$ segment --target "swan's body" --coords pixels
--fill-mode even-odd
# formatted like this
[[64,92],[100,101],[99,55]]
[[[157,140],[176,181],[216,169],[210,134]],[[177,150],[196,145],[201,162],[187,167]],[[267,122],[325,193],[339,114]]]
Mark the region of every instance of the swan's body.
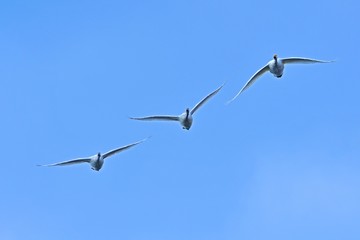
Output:
[[223,85],[211,93],[209,94],[194,106],[191,110],[188,107],[185,111],[185,112],[180,115],[176,116],[164,115],[159,115],[143,117],[130,117],[130,119],[137,120],[147,120],[149,121],[154,120],[173,121],[177,121],[182,125],[183,129],[189,130],[191,128],[193,120],[193,114],[207,101],[217,93],[220,91],[223,86]]
[[263,74],[268,71],[270,71],[275,77],[280,78],[281,78],[283,74],[284,68],[286,64],[301,63],[307,64],[312,63],[328,63],[333,61],[326,61],[314,59],[297,57],[282,58],[278,58],[277,55],[273,55],[273,60],[269,61],[266,65],[257,71],[247,82],[243,87],[237,94],[235,97],[228,102],[229,103],[236,99],[240,94],[248,88]]
[[84,163],[88,163],[90,164],[92,169],[96,171],[99,171],[102,167],[106,158],[111,156],[115,154],[128,149],[146,140],[146,139],[139,141],[125,146],[114,149],[103,154],[99,153],[90,157],[84,158],[79,158],[67,161],[52,164],[44,165],[37,165],[40,166],[45,166],[49,167],[54,166],[63,166],[75,164]]

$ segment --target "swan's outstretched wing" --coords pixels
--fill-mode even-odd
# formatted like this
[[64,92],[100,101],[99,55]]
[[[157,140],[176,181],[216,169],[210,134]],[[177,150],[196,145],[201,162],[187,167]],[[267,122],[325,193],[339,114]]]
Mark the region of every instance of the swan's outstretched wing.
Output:
[[267,71],[269,71],[269,67],[268,64],[267,64],[256,72],[247,82],[239,92],[229,101],[226,103],[228,104],[235,100],[240,94],[248,88],[263,74]]
[[141,120],[154,121],[158,120],[163,121],[179,121],[179,117],[177,116],[157,115],[159,116],[155,116],[139,117],[130,117],[130,119],[137,120]]
[[192,110],[190,112],[192,116],[196,111],[198,109],[207,101],[212,97],[219,92],[224,85],[224,84],[217,89],[211,93],[209,94],[194,106]]
[[144,139],[140,141],[133,143],[129,144],[125,146],[120,147],[109,151],[104,154],[103,153],[103,157],[104,159],[119,152],[126,150],[130,148],[147,140],[149,138],[145,138],[147,139]]
[[306,58],[296,57],[290,57],[288,58],[282,58],[281,61],[285,64],[302,63],[306,64],[313,63],[329,63],[334,61],[327,61],[315,59]]
[[77,158],[79,159],[68,160],[70,161],[65,161],[57,163],[45,165],[36,165],[39,166],[43,166],[47,167],[54,166],[62,166],[75,164],[84,163],[90,163],[91,159],[92,158]]

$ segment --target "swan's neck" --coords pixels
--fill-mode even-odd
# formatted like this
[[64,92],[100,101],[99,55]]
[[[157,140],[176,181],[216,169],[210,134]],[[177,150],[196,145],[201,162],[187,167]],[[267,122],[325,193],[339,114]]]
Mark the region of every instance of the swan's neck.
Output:
[[186,121],[188,119],[189,115],[189,109],[187,107],[186,112]]

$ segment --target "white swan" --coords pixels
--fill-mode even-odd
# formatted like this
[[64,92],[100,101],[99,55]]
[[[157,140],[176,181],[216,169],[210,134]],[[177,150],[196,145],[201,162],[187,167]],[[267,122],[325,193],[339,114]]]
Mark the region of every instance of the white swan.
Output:
[[243,87],[236,95],[235,97],[228,102],[229,103],[233,101],[244,91],[248,88],[263,74],[268,71],[270,71],[274,76],[278,78],[282,77],[284,69],[284,65],[286,64],[299,63],[303,63],[307,64],[312,63],[329,63],[334,61],[326,61],[314,59],[297,57],[282,58],[278,58],[276,54],[273,56],[273,60],[269,61],[266,65],[257,71],[247,82]]
[[188,107],[185,111],[185,112],[180,115],[176,116],[162,115],[151,116],[143,117],[130,117],[130,119],[137,120],[147,120],[149,121],[153,120],[174,121],[178,121],[183,127],[183,129],[189,130],[192,124],[193,120],[193,116],[192,116],[203,104],[217,93],[219,92],[224,85],[223,85],[211,93],[209,94],[194,106],[191,110]]
[[96,171],[99,171],[102,167],[106,158],[111,156],[115,154],[128,149],[138,144],[143,142],[148,139],[144,139],[142,140],[134,143],[121,147],[114,149],[103,154],[99,153],[93,156],[85,158],[79,158],[67,161],[52,164],[44,165],[37,165],[40,166],[44,166],[48,167],[55,166],[62,166],[75,164],[82,163],[88,163],[90,164],[92,169]]

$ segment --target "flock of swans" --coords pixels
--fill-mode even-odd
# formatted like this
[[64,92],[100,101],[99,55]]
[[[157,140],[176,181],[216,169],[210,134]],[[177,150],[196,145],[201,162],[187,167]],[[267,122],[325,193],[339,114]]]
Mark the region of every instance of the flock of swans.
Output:
[[[262,75],[269,70],[276,78],[281,78],[283,74],[285,64],[302,63],[329,63],[333,61],[326,61],[314,59],[297,57],[282,58],[278,58],[277,55],[274,55],[272,60],[267,63],[267,64],[257,71],[255,73],[246,83],[242,88],[228,103],[230,103],[236,99],[241,93],[247,89]],[[196,111],[206,102],[220,91],[224,85],[222,85],[214,91],[209,94],[196,104],[192,109],[186,108],[185,112],[177,116],[165,115],[157,115],[142,117],[130,117],[130,119],[144,121],[151,121],[155,120],[162,121],[176,121],[181,124],[183,129],[190,130],[193,120],[193,116]],[[143,139],[143,140],[133,143],[114,149],[102,154],[100,152],[95,155],[88,157],[82,158],[78,158],[70,160],[52,164],[44,165],[37,165],[40,166],[62,166],[75,164],[82,163],[89,163],[92,170],[98,171],[102,168],[105,159],[113,155],[128,149],[139,144],[143,142],[148,139]]]

